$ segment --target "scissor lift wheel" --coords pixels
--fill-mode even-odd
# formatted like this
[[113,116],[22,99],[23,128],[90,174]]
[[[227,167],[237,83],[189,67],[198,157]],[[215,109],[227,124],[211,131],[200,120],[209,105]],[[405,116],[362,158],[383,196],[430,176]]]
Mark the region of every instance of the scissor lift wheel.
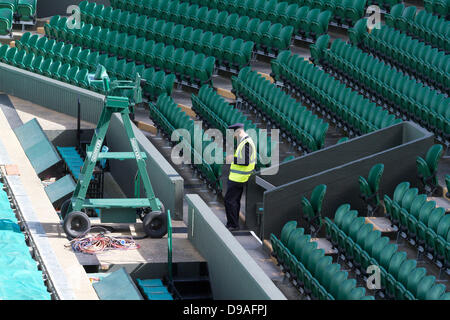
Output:
[[167,213],[159,211],[154,211],[145,215],[143,222],[143,227],[146,234],[152,238],[162,238],[167,232]]
[[71,239],[82,237],[88,233],[91,227],[91,223],[89,218],[84,212],[78,211],[73,211],[68,214],[65,218],[63,224],[63,228],[68,237]]

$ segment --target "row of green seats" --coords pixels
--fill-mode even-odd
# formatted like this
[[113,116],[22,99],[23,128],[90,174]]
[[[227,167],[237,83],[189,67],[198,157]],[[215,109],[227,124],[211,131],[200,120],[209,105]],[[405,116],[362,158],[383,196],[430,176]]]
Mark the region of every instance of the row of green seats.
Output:
[[308,6],[312,8],[318,8],[322,10],[327,10],[333,13],[333,20],[334,20],[343,25],[352,26],[354,23],[365,15],[365,10],[368,5],[368,0],[286,0],[290,3],[295,3],[301,6]]
[[309,152],[315,151],[324,147],[325,139],[329,125],[295,100],[275,85],[248,67],[241,70],[238,77],[232,77],[232,92],[241,97],[243,101],[257,110],[274,123],[289,136],[294,141],[301,145]]
[[358,48],[339,39],[334,40],[330,49],[326,49],[330,42],[319,39],[311,52],[316,62],[322,64],[327,68],[332,70],[339,77],[356,87],[365,89],[369,96],[383,102],[391,108],[426,127],[444,140],[450,140],[450,98],[418,82]]
[[37,55],[31,52],[29,53],[25,50],[20,50],[16,48],[11,48],[7,45],[3,45],[0,49],[0,61],[16,67],[36,73],[83,88],[90,89],[88,81],[88,69],[81,69],[77,66],[73,66],[68,63],[62,63],[58,60],[50,58],[45,59],[45,56]]
[[208,56],[215,56],[217,65],[224,64],[238,70],[248,65],[252,57],[254,45],[253,41],[246,41],[217,33],[200,29],[184,26],[184,25],[157,19],[118,9],[111,11],[111,7],[104,7],[103,5],[94,3],[93,10],[90,2],[84,1],[80,3],[81,17],[82,21],[88,24],[82,32],[87,34],[92,30],[88,29],[91,24],[123,32],[157,42],[162,42],[176,47],[203,53]]
[[29,248],[26,243],[25,237],[22,233],[17,219],[13,210],[7,194],[4,189],[4,185],[0,182],[0,300],[50,300],[51,296],[44,284],[43,273],[38,268],[36,261],[32,258]]
[[276,23],[293,26],[295,34],[301,34],[307,37],[315,38],[323,34],[327,33],[332,14],[330,11],[322,11],[317,8],[310,8],[306,6],[301,7],[295,3],[291,4],[287,2],[283,2],[276,0],[212,0],[208,1],[200,0],[189,0],[190,3],[195,3],[199,5],[218,10],[225,10],[229,12],[269,21]]
[[[61,69],[59,69],[62,79],[68,66],[79,67],[80,71],[86,69],[90,73],[94,73],[98,65],[102,65],[106,67],[110,76],[122,80],[135,80],[138,72],[146,82],[143,88],[143,92],[149,99],[154,100],[162,93],[172,94],[175,77],[172,73],[167,75],[162,71],[157,71],[153,68],[146,68],[145,65],[138,65],[133,61],[129,62],[125,59],[119,59],[116,57],[111,57],[107,54],[101,54],[97,51],[84,50],[79,46],[75,46],[37,35],[32,35],[28,31],[16,43],[16,47],[34,55],[28,57],[36,63],[36,67],[41,65],[39,61],[46,67],[50,60],[54,62],[54,68],[56,68],[58,60],[61,64]],[[81,80],[80,85],[88,89],[88,84]],[[89,89],[100,92],[100,87],[92,87]],[[57,77],[56,73],[52,76],[50,72],[49,77]],[[78,79],[81,79],[81,72]],[[33,65],[31,62],[30,69]],[[43,72],[49,72],[50,70]]]
[[402,182],[396,187],[392,199],[387,195],[384,196],[384,200],[386,209],[386,215],[391,219],[392,223],[399,228],[400,234],[404,239],[408,238],[412,244],[416,245],[420,250],[426,253],[433,261],[438,262],[440,267],[448,266],[450,262],[450,214],[446,214],[444,208],[440,207],[436,207],[436,201],[427,201],[427,194],[419,194],[418,188],[410,188],[410,182]]
[[[373,103],[334,78],[328,73],[310,63],[300,56],[294,55],[289,51],[283,51],[278,55],[277,59],[272,60],[272,73],[276,79],[283,82],[289,90],[308,98],[313,105],[319,110],[324,111],[331,116],[336,122],[340,121],[343,126],[350,132],[357,134],[364,134],[393,125],[402,121],[382,108]],[[320,39],[328,39],[327,35]],[[311,51],[313,55],[313,47]]]
[[145,41],[144,39],[122,33],[105,28],[91,26],[91,31],[87,34],[83,33],[84,27],[84,23],[81,22],[81,29],[70,29],[67,24],[67,18],[60,16],[55,24],[46,24],[45,31],[48,37],[60,40],[76,45],[125,58],[157,68],[176,75],[179,82],[186,81],[187,84],[200,86],[204,83],[212,81],[212,76],[214,69],[215,61],[214,57],[207,57],[203,54],[197,54],[193,51],[187,51],[182,48],[177,49],[171,45],[167,46],[163,43],[157,43],[152,40]]
[[13,15],[13,11],[7,8],[0,8],[0,36],[5,36],[12,35]]
[[424,5],[425,9],[429,12],[448,19],[450,12],[450,0],[424,0]]
[[317,248],[317,242],[311,240],[311,236],[304,233],[304,228],[297,228],[297,221],[288,221],[281,230],[280,240],[272,233],[270,237],[274,255],[279,263],[287,271],[300,287],[304,288],[304,293],[317,299],[322,300],[374,300],[374,296],[365,296],[365,288],[361,287],[357,287],[357,280],[348,278],[348,272],[342,270],[340,264],[334,263],[331,256],[325,256],[325,250]]
[[406,71],[425,83],[429,83],[434,87],[445,93],[450,94],[450,55],[447,55],[443,52],[405,34],[389,26],[384,25],[380,28],[375,28],[369,33],[367,27],[367,19],[362,19],[357,22],[352,30],[349,30],[350,39],[351,43],[379,56]]
[[374,5],[379,7],[383,9],[387,12],[394,6],[398,4],[403,2],[403,0],[368,0],[367,3],[367,7]]
[[398,4],[391,9],[390,13],[385,15],[386,24],[392,27],[400,30],[429,44],[447,52],[450,52],[450,21],[448,21],[424,10],[417,11],[416,6],[405,7],[404,4]]
[[219,129],[222,133],[224,137],[229,126],[236,123],[243,123],[245,131],[254,138],[256,148],[258,149],[257,164],[257,168],[270,166],[271,148],[271,139],[267,134],[263,135],[253,122],[246,117],[240,110],[231,105],[210,86],[205,84],[199,91],[197,95],[192,94],[191,98],[193,110],[204,119],[213,127]]
[[[224,153],[221,147],[216,145],[204,132],[201,127],[192,120],[168,95],[164,94],[160,96],[155,104],[149,103],[150,116],[157,126],[170,137],[174,136],[174,131],[182,129],[187,130],[190,135],[190,140],[186,142],[183,138],[182,132],[178,131],[180,138],[190,152],[189,158],[192,164],[215,190],[222,190],[222,184],[220,180],[222,173],[222,166],[224,159]],[[202,143],[202,150],[195,149],[198,144],[198,138]],[[216,161],[216,158],[220,159],[220,161]],[[212,152],[207,152],[208,149]]]
[[227,35],[238,38],[254,42],[257,49],[267,54],[276,54],[278,50],[283,50],[290,46],[294,28],[291,26],[284,26],[279,23],[274,24],[269,21],[264,21],[258,18],[251,18],[247,16],[241,16],[236,13],[230,13],[215,9],[209,9],[205,6],[201,7],[195,4],[192,5],[186,2],[181,2],[177,0],[151,0],[147,1],[133,0],[131,1],[111,1],[112,6],[121,9],[137,12],[143,15],[171,21],[189,26]]
[[37,0],[0,0],[0,9],[7,9],[11,10],[16,22],[25,22],[32,21],[36,19],[36,12]]
[[394,298],[400,300],[425,300],[450,299],[450,293],[445,292],[446,286],[437,282],[435,277],[427,274],[427,270],[421,267],[417,268],[417,261],[413,259],[407,259],[407,253],[403,251],[398,251],[398,245],[390,242],[390,239],[382,234],[379,230],[374,230],[373,225],[365,222],[365,217],[358,217],[358,212],[355,210],[351,210],[349,204],[344,204],[337,209],[333,222],[327,216],[324,220],[325,227],[327,235],[331,241],[346,257],[355,266],[366,273],[368,267],[373,265],[378,267],[380,271],[381,289],[386,292],[388,297]]

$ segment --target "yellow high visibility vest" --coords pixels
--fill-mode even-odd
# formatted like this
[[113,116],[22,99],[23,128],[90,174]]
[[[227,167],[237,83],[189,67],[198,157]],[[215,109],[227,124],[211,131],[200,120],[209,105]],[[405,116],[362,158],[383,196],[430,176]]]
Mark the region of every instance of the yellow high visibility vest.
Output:
[[235,152],[234,157],[239,158],[243,157],[242,152],[243,154],[244,147],[247,142],[249,143],[251,153],[248,166],[236,164],[233,162],[230,168],[229,180],[236,182],[244,183],[248,181],[249,178],[254,171],[256,163],[256,148],[253,141],[250,137],[245,137],[239,144]]

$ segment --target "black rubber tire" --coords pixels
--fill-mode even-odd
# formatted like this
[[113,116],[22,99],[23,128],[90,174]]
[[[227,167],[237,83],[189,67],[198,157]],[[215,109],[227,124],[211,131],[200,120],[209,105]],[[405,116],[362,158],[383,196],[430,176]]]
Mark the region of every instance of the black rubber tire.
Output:
[[68,209],[70,202],[71,204],[71,199],[68,199],[64,201],[61,206],[60,213],[62,220],[64,220],[67,214]]
[[159,211],[154,211],[149,213],[144,217],[143,226],[145,233],[152,238],[160,238],[164,237],[167,233],[167,214],[164,210],[163,212]]
[[89,217],[83,212],[75,211],[69,213],[64,220],[63,227],[64,230],[69,239],[72,239],[84,236],[88,233],[91,227],[91,223]]

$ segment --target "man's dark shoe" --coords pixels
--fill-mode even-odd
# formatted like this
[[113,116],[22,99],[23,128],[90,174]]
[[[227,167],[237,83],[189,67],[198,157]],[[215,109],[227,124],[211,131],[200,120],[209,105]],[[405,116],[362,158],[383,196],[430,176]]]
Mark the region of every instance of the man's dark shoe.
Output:
[[240,227],[239,226],[235,227],[236,226],[232,226],[228,227],[228,229],[230,232],[239,231],[240,229]]

